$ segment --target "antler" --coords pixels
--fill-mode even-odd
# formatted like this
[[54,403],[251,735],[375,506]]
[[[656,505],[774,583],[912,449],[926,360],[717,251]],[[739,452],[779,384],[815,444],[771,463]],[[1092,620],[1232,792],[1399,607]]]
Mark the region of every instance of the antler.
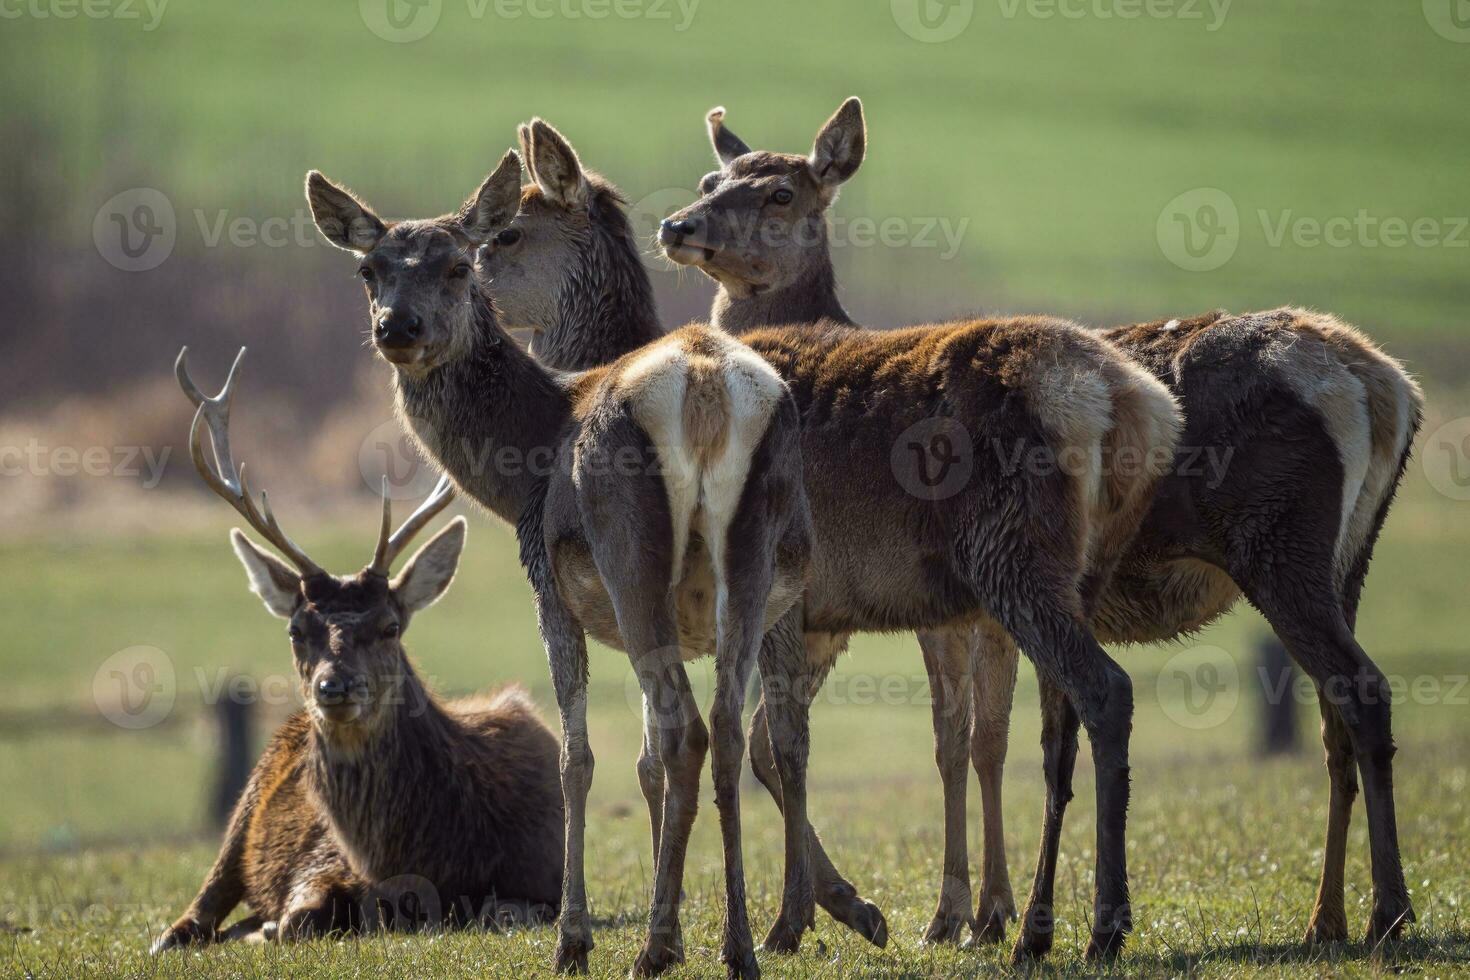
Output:
[[380,533],[370,570],[387,578],[393,563],[415,536],[453,500],[454,488],[447,475],[442,475],[427,499],[390,536],[391,518],[391,502],[389,494],[387,476],[383,476],[382,491],[383,506]]
[[[180,386],[192,403],[198,407],[190,429],[190,450],[196,468],[206,484],[240,513],[253,528],[292,562],[305,578],[326,573],[284,534],[271,510],[266,493],[262,490],[258,509],[253,500],[245,478],[244,463],[236,467],[229,445],[229,417],[235,378],[246,349],[241,348],[219,393],[212,397],[206,396],[190,378],[186,364],[187,347],[183,347],[176,361],[175,372]],[[215,463],[215,470],[208,465],[202,445],[201,421],[208,424]]]

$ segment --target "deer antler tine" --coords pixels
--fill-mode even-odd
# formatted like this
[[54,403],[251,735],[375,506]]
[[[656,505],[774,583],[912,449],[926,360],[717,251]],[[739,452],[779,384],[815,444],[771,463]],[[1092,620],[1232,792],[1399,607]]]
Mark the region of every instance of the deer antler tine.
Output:
[[[222,389],[213,397],[204,395],[188,374],[186,346],[175,361],[175,374],[184,393],[197,408],[191,424],[189,442],[191,458],[202,479],[216,494],[226,500],[252,527],[296,565],[303,576],[323,574],[323,570],[285,535],[271,510],[267,496],[262,491],[259,509],[255,504],[247,482],[245,464],[235,465],[229,442],[229,416],[235,381],[246,350],[243,346],[234,360]],[[215,465],[210,466],[204,452],[201,423],[208,426]]]
[[235,492],[209,465],[203,449],[201,424],[204,420],[205,412],[205,404],[200,404],[194,415],[190,430],[190,451],[193,462],[202,479],[217,493],[228,498]]
[[234,385],[237,372],[248,348],[242,346],[232,364],[222,388],[215,400],[222,403],[224,413],[227,418],[234,391]]
[[388,478],[386,474],[382,477],[381,487],[382,503],[382,513],[380,531],[375,549],[373,560],[370,568],[387,577],[389,564],[388,551],[390,542],[391,520],[391,501],[389,490]]
[[187,363],[188,346],[183,346],[180,351],[175,363],[175,376],[186,395],[194,405],[199,406],[205,401],[206,397],[193,381],[188,372]]
[[447,474],[441,474],[439,481],[425,500],[388,539],[380,561],[375,555],[374,569],[386,576],[393,562],[419,532],[453,500],[454,488]]

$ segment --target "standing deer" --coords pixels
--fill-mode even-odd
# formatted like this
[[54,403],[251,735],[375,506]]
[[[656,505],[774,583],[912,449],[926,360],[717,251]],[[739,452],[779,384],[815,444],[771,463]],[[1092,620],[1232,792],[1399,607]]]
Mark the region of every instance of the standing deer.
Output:
[[[745,907],[738,798],[743,739],[739,716],[758,650],[763,678],[794,684],[799,662],[781,663],[782,647],[760,644],[763,635],[797,608],[807,571],[811,520],[803,489],[797,407],[776,371],[721,331],[691,325],[595,370],[569,375],[553,373],[520,349],[498,323],[489,293],[471,270],[477,248],[513,214],[520,195],[520,162],[511,154],[457,214],[433,220],[384,223],[349,193],[312,172],[306,190],[318,227],[332,243],[356,253],[370,302],[374,348],[394,369],[396,404],[407,429],[466,493],[514,528],[532,587],[563,723],[562,787],[566,803],[565,875],[556,967],[584,971],[592,942],[583,867],[586,800],[593,768],[586,723],[587,674],[586,633],[629,654],[644,694],[646,744],[654,745],[667,782],[653,817],[659,828],[647,942],[633,966],[638,975],[660,973],[684,958],[678,911],[685,853],[697,805],[699,775],[709,742],[682,661],[713,653],[717,685],[711,714],[713,769],[726,866],[726,918],[722,957],[732,976],[758,975]],[[771,727],[782,746],[805,744],[804,718],[793,705]],[[781,765],[792,799],[801,794],[795,765]]]
[[[1401,478],[1421,418],[1422,395],[1416,382],[1362,334],[1328,315],[1295,308],[1236,316],[1215,313],[1100,331],[1170,388],[1185,410],[1184,452],[1158,490],[1142,529],[1090,611],[1098,638],[1112,642],[1150,642],[1185,636],[1225,613],[1241,593],[1259,610],[1318,689],[1331,790],[1321,883],[1306,935],[1309,941],[1344,941],[1348,935],[1342,894],[1346,834],[1360,769],[1366,796],[1374,897],[1365,933],[1373,944],[1400,931],[1414,917],[1400,863],[1392,791],[1390,702],[1385,678],[1352,636],[1370,556]],[[855,97],[846,101],[819,132],[810,156],[753,151],[723,124],[724,110],[712,110],[706,123],[721,168],[702,179],[698,201],[664,221],[659,235],[671,260],[700,268],[718,283],[714,324],[737,333],[757,325],[822,319],[851,322],[837,298],[824,217],[841,185],[857,171],[867,145],[861,106]],[[1043,674],[1043,741],[1048,792],[1041,853],[1017,952],[1028,955],[1048,949],[1056,849],[1076,752],[1077,715]],[[988,694],[977,685],[976,766],[991,758],[998,789],[1001,755],[986,746],[981,722],[987,705],[995,712],[993,733],[1003,731],[1010,706],[1010,684]],[[963,847],[964,823],[948,825],[946,854]],[[946,779],[946,812],[963,815],[963,797],[955,809]],[[1013,656],[991,645],[978,661]],[[947,874],[968,881],[968,873],[946,861]],[[1198,465],[1205,457],[1226,462],[1224,470]],[[942,895],[936,925],[948,912]]]
[[[850,633],[983,624],[1014,636],[1041,672],[1071,703],[1091,736],[1098,790],[1097,889],[1089,957],[1113,957],[1130,926],[1125,850],[1132,682],[1089,633],[1086,613],[1117,555],[1138,527],[1162,469],[1145,461],[1172,458],[1180,424],[1178,407],[1164,386],[1100,338],[1062,320],[1017,317],[879,333],[838,326],[755,331],[740,338],[784,377],[801,417],[800,447],[815,530],[805,593],[761,647],[762,676],[786,829],[786,876],[780,913],[765,943],[769,950],[794,950],[814,918],[805,800],[806,726],[812,678],[823,676]],[[461,443],[482,447],[500,422],[512,380],[532,373],[530,358],[506,343],[493,311],[494,282],[470,275],[473,252],[509,221],[519,203],[518,162],[510,155],[456,216],[386,225],[356,197],[312,172],[307,194],[319,227],[333,242],[360,255],[376,347],[397,369],[399,404],[426,447],[473,495],[507,518],[517,519],[512,498],[477,469]],[[928,448],[914,433],[944,425],[984,459],[949,496],[909,492],[901,482],[871,478],[894,467],[894,449]],[[586,199],[592,186],[581,169],[540,157],[532,170],[541,192],[565,200]],[[670,790],[666,790],[657,878],[665,876]],[[799,687],[765,669],[768,663],[805,669]],[[993,466],[990,452],[1038,465]],[[553,637],[567,627],[548,619],[543,600],[543,628]],[[459,287],[444,285],[445,272],[463,266]],[[643,349],[616,361],[609,371],[644,359]],[[569,884],[562,922],[581,897]],[[1119,455],[1139,462],[1132,466],[1104,466]],[[667,786],[681,778],[665,757]],[[581,808],[569,795],[569,822]],[[826,642],[803,642],[803,632]]]
[[[364,927],[377,921],[381,902],[397,908],[412,900],[430,921],[466,923],[522,905],[534,914],[554,913],[561,897],[563,806],[556,776],[557,741],[519,687],[442,703],[420,680],[401,643],[412,617],[441,597],[453,578],[467,530],[459,517],[418,551],[395,578],[390,568],[416,535],[452,501],[447,480],[393,534],[385,486],[382,526],[372,562],[353,578],[330,576],[283,533],[263,493],[257,506],[229,449],[229,415],[242,349],[220,394],[206,397],[188,376],[185,348],[176,362],[178,380],[197,410],[190,433],[191,457],[207,485],[240,512],[252,528],[291,562],[289,566],[235,529],[230,539],[255,591],[272,614],[288,620],[292,653],[306,706],[276,731],[236,805],[214,866],[187,912],[156,941],[153,951],[244,935],[289,939]],[[221,932],[220,925],[243,899],[254,912],[240,925]],[[215,463],[212,470],[203,450],[201,423],[209,428]]]
[[[662,334],[651,283],[638,251],[619,190],[600,175],[584,168],[569,141],[542,119],[520,127],[519,139],[525,167],[533,176],[532,183],[522,188],[516,217],[492,237],[490,245],[482,251],[476,272],[491,282],[498,317],[510,328],[531,330],[530,350],[542,363],[561,371],[583,370],[610,362]],[[855,888],[834,868],[814,830],[809,837],[816,900],[831,915],[880,947],[887,945],[887,924],[879,908],[859,896]],[[753,772],[779,806],[782,796],[768,729],[766,706],[760,703],[747,733]],[[657,802],[664,794],[664,776],[654,746],[645,743],[638,767],[640,785],[649,806],[657,840]],[[820,669],[831,663],[826,637],[808,633],[807,640],[817,646],[808,658]],[[581,181],[536,183],[537,168],[552,173],[581,174]]]

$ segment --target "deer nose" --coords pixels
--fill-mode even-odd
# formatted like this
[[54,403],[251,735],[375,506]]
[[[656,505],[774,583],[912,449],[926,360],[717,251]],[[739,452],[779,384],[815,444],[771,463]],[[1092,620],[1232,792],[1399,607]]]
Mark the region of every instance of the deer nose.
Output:
[[391,312],[379,319],[376,328],[376,339],[379,344],[388,347],[410,346],[418,340],[422,333],[422,320],[417,314]]
[[697,232],[699,228],[699,220],[687,217],[680,219],[669,218],[662,221],[660,227],[660,241],[664,244],[677,244],[683,237]]
[[315,696],[318,703],[327,706],[340,705],[346,701],[348,692],[346,682],[334,675],[319,679],[315,687]]

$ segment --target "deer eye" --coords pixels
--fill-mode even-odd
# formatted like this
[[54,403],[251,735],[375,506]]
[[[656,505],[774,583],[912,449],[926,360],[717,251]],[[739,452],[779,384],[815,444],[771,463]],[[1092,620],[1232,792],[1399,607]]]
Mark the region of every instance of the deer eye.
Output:
[[498,246],[509,246],[514,244],[519,241],[522,236],[521,230],[514,228],[505,228],[494,236],[494,243]]
[[383,627],[382,632],[382,637],[386,639],[396,638],[401,634],[401,625],[396,622],[392,622]]
[[302,642],[304,635],[301,629],[294,625],[290,625],[287,630],[288,636],[293,644]]
[[784,188],[779,188],[772,193],[771,199],[775,204],[782,205],[789,204],[792,200],[794,195],[790,189]]
[[358,268],[358,276],[365,282],[371,282],[375,280],[375,274],[370,267],[365,265]]
[[463,279],[470,273],[470,265],[463,263],[459,263],[450,269],[448,275],[449,279]]

